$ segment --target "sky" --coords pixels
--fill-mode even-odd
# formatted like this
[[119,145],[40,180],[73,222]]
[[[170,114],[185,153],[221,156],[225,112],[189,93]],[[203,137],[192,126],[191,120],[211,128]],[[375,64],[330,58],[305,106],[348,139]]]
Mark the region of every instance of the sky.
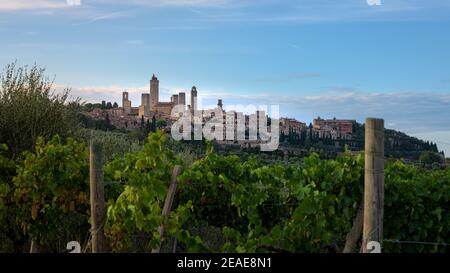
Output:
[[21,65],[37,64],[46,68],[46,73],[55,80],[55,89],[72,88],[72,94],[90,102],[107,101],[121,101],[121,92],[128,90],[134,106],[140,104],[140,93],[147,92],[151,76],[154,72],[160,80],[162,100],[169,100],[170,94],[181,91],[188,92],[193,85],[197,87],[203,106],[215,103],[219,97],[224,100],[225,107],[237,104],[280,105],[281,114],[308,123],[315,117],[353,119],[363,123],[366,117],[384,118],[386,126],[435,143],[450,156],[450,1],[440,0],[247,0],[0,0],[0,68],[14,61]]

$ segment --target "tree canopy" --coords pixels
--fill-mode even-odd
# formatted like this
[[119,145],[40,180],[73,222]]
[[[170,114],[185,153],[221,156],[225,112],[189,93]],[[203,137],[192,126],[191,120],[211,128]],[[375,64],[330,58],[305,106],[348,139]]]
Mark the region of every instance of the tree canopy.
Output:
[[0,143],[5,143],[9,148],[8,152],[10,157],[17,158],[24,150],[31,150],[36,142],[37,138],[41,136],[46,140],[50,139],[53,135],[57,134],[64,138],[70,135],[78,126],[77,111],[79,99],[69,101],[70,90],[68,88],[58,93],[53,87],[53,81],[48,78],[45,74],[45,69],[39,67],[35,65],[30,68],[26,66],[22,67],[18,67],[16,63],[12,63],[6,66],[0,77],[0,121]]

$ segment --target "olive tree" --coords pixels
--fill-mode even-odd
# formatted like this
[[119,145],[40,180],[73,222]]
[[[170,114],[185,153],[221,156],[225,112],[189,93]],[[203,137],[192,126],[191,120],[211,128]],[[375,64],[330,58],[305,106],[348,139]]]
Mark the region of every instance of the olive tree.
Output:
[[57,134],[64,138],[71,135],[78,125],[78,121],[76,113],[79,106],[79,99],[69,100],[70,89],[64,89],[58,93],[53,87],[53,81],[48,78],[45,74],[45,69],[39,67],[35,65],[30,68],[26,66],[19,68],[15,62],[6,66],[0,77],[0,143],[5,143],[8,147],[9,156],[13,158],[19,157],[23,151],[33,149],[35,143],[38,137],[42,137],[48,141],[53,135]]

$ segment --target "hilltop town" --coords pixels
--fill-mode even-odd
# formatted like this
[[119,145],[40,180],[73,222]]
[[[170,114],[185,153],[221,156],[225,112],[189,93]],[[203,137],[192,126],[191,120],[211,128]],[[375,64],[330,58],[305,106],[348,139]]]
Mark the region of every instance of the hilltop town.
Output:
[[[196,86],[192,87],[190,93],[190,104],[187,104],[185,92],[180,92],[172,95],[169,102],[160,101],[159,92],[159,79],[153,74],[150,83],[150,89],[148,93],[142,93],[139,106],[133,106],[133,102],[129,98],[129,92],[122,92],[122,106],[115,104],[116,107],[103,107],[93,108],[83,113],[91,118],[108,120],[113,127],[128,130],[138,129],[142,126],[142,122],[146,122],[154,118],[158,120],[164,120],[167,128],[177,119],[171,115],[174,106],[181,106],[187,111],[193,114],[204,109],[197,109],[198,92]],[[279,121],[280,134],[286,136],[304,131],[311,131],[314,136],[320,138],[328,138],[336,140],[343,139],[351,139],[355,120],[334,119],[323,119],[319,117],[313,120],[310,125],[292,118],[282,117]],[[218,99],[217,106],[223,113],[224,123],[226,123],[227,113],[224,108],[222,99]],[[235,112],[235,117],[244,116],[246,129],[248,130],[251,115],[245,115],[243,113]],[[255,113],[259,118],[268,115],[263,111],[256,111]],[[203,122],[207,121],[209,117],[204,117]]]
[[[82,122],[86,127],[108,131],[117,130],[124,132],[143,131],[144,135],[158,128],[169,133],[172,126],[180,116],[172,113],[175,107],[194,117],[193,119],[200,119],[200,123],[204,124],[213,118],[215,113],[222,113],[224,130],[224,136],[222,140],[215,140],[218,145],[236,145],[249,148],[258,146],[261,142],[260,135],[255,139],[249,138],[237,139],[239,122],[245,126],[245,137],[249,136],[249,132],[252,122],[259,122],[261,118],[268,124],[267,131],[271,132],[271,120],[265,111],[256,110],[252,115],[234,111],[226,111],[222,99],[217,99],[217,106],[213,109],[198,109],[198,90],[196,86],[191,87],[188,103],[186,91],[171,95],[170,101],[160,101],[159,79],[153,74],[150,80],[150,91],[141,94],[141,101],[137,104],[131,101],[129,92],[123,91],[121,105],[104,101],[100,104],[86,104],[82,113]],[[279,117],[279,135],[280,149],[289,152],[312,148],[334,152],[342,152],[346,146],[355,151],[363,150],[364,127],[355,120],[334,118],[326,119],[319,116],[308,123],[287,117]],[[423,141],[394,130],[386,129],[385,148],[387,156],[391,157],[417,160],[424,151],[438,152],[436,144]],[[225,137],[226,127],[228,122],[235,124],[234,138]],[[232,117],[232,121],[226,121]]]

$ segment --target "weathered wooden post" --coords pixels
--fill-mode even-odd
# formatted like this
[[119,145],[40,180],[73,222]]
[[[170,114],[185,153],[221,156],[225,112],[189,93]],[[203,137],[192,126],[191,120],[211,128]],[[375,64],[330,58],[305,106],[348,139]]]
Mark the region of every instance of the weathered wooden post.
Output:
[[31,239],[30,252],[31,253],[39,253],[40,251],[39,245],[38,245],[37,241],[33,239],[32,241]]
[[361,236],[363,226],[364,210],[364,200],[362,200],[357,212],[356,217],[353,223],[353,225],[351,229],[346,238],[346,241],[343,253],[352,253],[358,241]]
[[362,253],[380,252],[382,243],[383,225],[384,190],[384,120],[382,119],[367,118],[365,125],[365,176],[364,183],[365,187],[364,196],[364,219],[363,230]]
[[[177,183],[177,179],[178,177],[181,173],[181,166],[177,165],[176,165],[173,170],[172,176],[168,191],[166,197],[162,213],[162,216],[165,222],[170,212],[175,198]],[[163,238],[164,234],[164,227],[162,224],[158,229],[160,236],[160,238]],[[160,252],[161,244],[159,246],[153,249],[152,248],[152,253],[158,253]]]
[[90,148],[90,193],[91,215],[91,219],[92,253],[100,253],[105,252],[105,245],[104,224],[106,219],[105,214],[104,188],[103,177],[102,147],[100,142],[92,140],[91,139]]

